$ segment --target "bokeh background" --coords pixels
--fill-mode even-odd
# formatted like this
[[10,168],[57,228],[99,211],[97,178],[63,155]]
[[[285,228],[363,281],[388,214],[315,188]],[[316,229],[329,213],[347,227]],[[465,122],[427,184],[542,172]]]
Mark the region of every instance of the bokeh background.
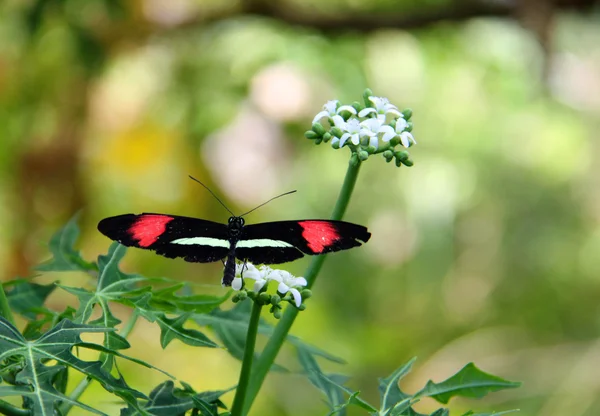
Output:
[[[293,333],[348,360],[346,367],[323,363],[326,370],[352,375],[350,386],[377,404],[377,377],[384,376],[416,354],[420,358],[402,388],[413,392],[430,379],[441,382],[471,360],[486,371],[524,383],[522,388],[492,395],[483,401],[454,401],[456,411],[520,408],[524,416],[600,415],[600,120],[600,13],[593,0],[469,1],[243,0],[2,0],[0,7],[0,267],[2,279],[32,275],[31,267],[48,257],[46,242],[75,212],[81,212],[81,251],[90,259],[106,251],[110,242],[95,230],[100,218],[130,212],[162,212],[225,221],[228,215],[209,194],[186,177],[192,173],[213,188],[236,213],[247,210],[276,194],[295,188],[300,192],[267,205],[247,218],[249,222],[329,216],[343,179],[349,153],[307,141],[302,135],[324,102],[335,97],[346,103],[359,100],[366,86],[402,108],[412,107],[416,145],[411,151],[415,167],[398,169],[376,157],[364,164],[346,220],[368,225],[374,236],[363,248],[330,256]],[[161,351],[156,327],[141,322],[132,334],[130,355],[151,361],[201,390],[235,385],[240,365],[223,350],[192,349],[176,341]],[[266,382],[253,415],[325,415],[317,393],[301,376],[274,374]],[[130,249],[124,263],[125,270],[195,282],[197,292],[224,293],[219,286],[221,266],[189,264]],[[125,365],[130,385],[146,392],[165,378],[161,374]],[[98,389],[90,389],[82,399],[114,415],[119,405]],[[86,276],[48,275],[39,278],[86,285]],[[59,294],[50,300],[58,310],[75,299]],[[294,370],[293,351],[286,350],[279,361]],[[289,265],[289,271],[302,275],[307,259]],[[422,402],[420,410],[434,409],[432,403]]]

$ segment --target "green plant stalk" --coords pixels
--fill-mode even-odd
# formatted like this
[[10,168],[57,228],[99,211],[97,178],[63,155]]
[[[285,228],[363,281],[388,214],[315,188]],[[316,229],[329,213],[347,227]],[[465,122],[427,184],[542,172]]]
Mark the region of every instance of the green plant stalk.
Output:
[[0,316],[4,317],[7,320],[14,326],[15,324],[14,317],[12,314],[2,283],[0,281]]
[[242,366],[234,400],[231,411],[231,416],[242,416],[244,409],[244,401],[245,401],[252,368],[256,340],[262,307],[262,305],[255,298],[249,322],[243,359]]
[[[79,399],[83,393],[93,380],[85,376],[73,390],[69,395],[69,398],[75,401]],[[120,335],[125,338],[129,335],[133,328],[139,316],[137,310],[134,309],[130,318],[125,325],[122,330]],[[64,403],[60,408],[60,414],[67,415],[73,406],[71,403]]]
[[[256,397],[274,361],[282,346],[298,313],[298,309],[290,305],[286,309],[255,365],[250,384],[247,392],[246,403],[244,410],[244,414],[248,413],[252,404]],[[343,184],[334,209],[330,218],[333,220],[341,220],[348,206],[358,175],[361,163],[354,164],[350,161]],[[311,288],[326,258],[326,255],[321,255],[313,258],[304,276],[308,283],[307,287]]]

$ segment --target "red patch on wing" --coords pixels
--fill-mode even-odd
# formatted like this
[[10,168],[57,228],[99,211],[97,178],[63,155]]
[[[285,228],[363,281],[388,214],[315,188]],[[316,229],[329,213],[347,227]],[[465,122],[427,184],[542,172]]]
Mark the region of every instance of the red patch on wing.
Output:
[[326,221],[301,221],[298,223],[303,229],[302,236],[307,242],[308,247],[315,253],[321,253],[327,247],[328,247],[341,237],[333,224]]
[[131,236],[138,241],[139,246],[143,247],[147,247],[155,243],[159,236],[165,232],[167,224],[175,218],[164,215],[142,215],[129,229],[128,231]]

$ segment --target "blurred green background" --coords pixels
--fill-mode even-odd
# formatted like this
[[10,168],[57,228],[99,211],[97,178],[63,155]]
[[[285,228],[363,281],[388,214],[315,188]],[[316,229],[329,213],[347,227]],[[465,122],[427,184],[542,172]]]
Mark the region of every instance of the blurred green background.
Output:
[[[329,216],[345,173],[349,151],[314,145],[302,135],[325,101],[336,98],[346,103],[359,100],[366,86],[402,108],[412,107],[417,146],[411,149],[415,167],[398,169],[376,157],[364,164],[346,220],[368,225],[374,236],[363,248],[330,256],[293,333],[348,360],[346,367],[323,364],[326,370],[352,375],[350,386],[377,403],[377,380],[416,354],[420,359],[402,387],[413,392],[430,379],[441,382],[471,360],[486,371],[524,383],[522,388],[492,395],[483,401],[454,401],[456,411],[521,408],[524,416],[600,415],[600,152],[600,18],[597,1],[426,1],[287,0],[282,2],[227,0],[3,0],[0,5],[0,265],[3,279],[32,275],[31,267],[49,256],[45,243],[74,214],[81,210],[82,252],[91,259],[106,250],[110,242],[95,230],[102,217],[131,212],[162,212],[225,221],[228,215],[209,194],[186,177],[191,173],[212,187],[236,213],[247,210],[276,194],[295,188],[300,192],[272,203],[247,217],[248,222]],[[141,322],[132,335],[129,355],[148,360],[201,390],[235,385],[240,365],[223,350],[195,349],[176,342],[161,351],[157,327]],[[258,400],[252,415],[325,415],[318,393],[301,376],[271,374]],[[128,251],[125,271],[197,282],[197,291],[220,293],[220,264],[201,265],[166,259],[141,250]],[[164,380],[162,374],[124,365],[129,384],[145,392]],[[113,415],[120,406],[98,388],[89,390],[82,399]],[[86,276],[46,275],[40,279],[86,285]],[[50,299],[58,310],[75,299],[58,294]],[[301,275],[308,259],[285,266]],[[297,369],[287,349],[278,362]],[[425,401],[416,407],[426,412],[435,405]]]

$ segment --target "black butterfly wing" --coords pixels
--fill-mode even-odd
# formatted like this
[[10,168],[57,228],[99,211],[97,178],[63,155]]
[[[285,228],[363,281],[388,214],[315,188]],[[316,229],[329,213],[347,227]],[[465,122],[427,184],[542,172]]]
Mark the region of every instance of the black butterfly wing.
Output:
[[226,225],[210,221],[188,217],[149,213],[137,214],[126,214],[104,219],[99,222],[98,229],[104,235],[126,246],[136,247],[155,251],[158,254],[170,258],[180,257],[189,262],[213,262],[225,258],[229,251],[228,229]]
[[368,241],[371,235],[366,227],[342,221],[318,220],[301,220],[297,221],[285,221],[261,223],[245,226],[242,231],[236,246],[236,258],[259,264],[274,264],[283,263],[300,258],[305,254],[316,255],[343,250],[358,246]]

